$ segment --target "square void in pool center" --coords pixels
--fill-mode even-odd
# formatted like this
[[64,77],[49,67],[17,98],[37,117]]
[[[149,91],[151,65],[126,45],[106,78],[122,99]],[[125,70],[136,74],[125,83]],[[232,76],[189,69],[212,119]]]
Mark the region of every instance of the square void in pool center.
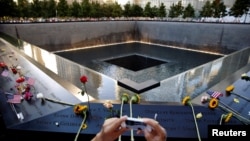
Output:
[[136,54],[132,54],[134,55],[130,55],[121,57],[114,58],[107,60],[105,60],[105,62],[119,66],[133,71],[139,71],[147,68],[152,67],[163,64],[167,63],[167,62],[160,60],[156,59],[141,55]]

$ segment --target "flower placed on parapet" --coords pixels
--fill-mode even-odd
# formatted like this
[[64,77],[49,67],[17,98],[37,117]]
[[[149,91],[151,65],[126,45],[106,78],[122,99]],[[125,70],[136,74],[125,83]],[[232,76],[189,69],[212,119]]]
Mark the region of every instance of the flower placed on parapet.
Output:
[[17,66],[12,66],[10,67],[12,72],[14,75],[18,73],[17,70]]
[[214,109],[214,108],[218,107],[219,103],[218,99],[216,98],[211,98],[209,102],[209,108]]
[[[246,124],[250,124],[250,120],[242,116],[234,110],[225,104],[221,102],[220,101],[219,99],[212,97],[213,98],[208,98],[208,101],[207,98],[202,97],[201,100],[201,101],[203,104],[209,101],[208,106],[210,109],[214,109],[218,107],[224,111],[226,111],[229,113],[225,115],[223,113],[221,117],[220,123],[220,125],[223,120],[225,121],[223,122],[229,122],[229,121],[231,118],[233,116],[239,120],[240,121]],[[228,87],[226,91],[230,92],[235,88],[231,85],[232,86]],[[205,99],[207,100],[204,100]]]
[[203,116],[201,112],[197,114],[196,115],[197,120],[198,119],[202,118],[202,116]]
[[[185,96],[182,101],[182,104],[185,105],[189,105],[191,108],[193,115],[193,116],[195,123],[197,134],[199,141],[201,141],[201,139],[198,126],[195,114],[193,106],[190,100],[191,100],[190,96]],[[203,116],[200,114],[202,116],[197,116],[199,117]]]
[[82,77],[81,75],[80,81],[85,84],[88,80],[87,76],[83,75]]
[[1,67],[4,71],[5,69],[8,70],[8,66],[3,62],[0,62],[0,69]]
[[115,117],[119,117],[119,110],[117,110],[113,109],[114,106],[110,100],[107,100],[104,104],[103,102],[103,106],[109,110],[109,116],[107,118]]
[[183,98],[182,103],[184,105],[189,105],[190,100],[190,96],[187,96]]
[[38,93],[36,96],[37,99],[41,99],[42,100],[42,104],[44,104],[46,100],[51,102],[65,105],[74,106],[75,104],[64,102],[56,99],[52,99],[44,96],[42,93]]
[[129,95],[127,93],[123,93],[120,99],[121,99],[122,103],[128,103],[129,101]]
[[81,93],[83,96],[86,92],[87,94],[86,87],[85,85],[88,80],[87,76],[84,75],[80,77],[80,80],[82,84],[82,89]]
[[223,119],[225,123],[229,122],[233,115],[233,113],[229,112],[229,113],[223,116]]
[[106,107],[108,109],[112,109],[113,107],[113,105],[110,100],[107,100],[104,104],[103,102],[104,107]]
[[73,110],[75,114],[83,116],[83,119],[81,124],[79,128],[74,141],[77,141],[79,135],[82,129],[86,129],[87,128],[87,124],[84,122],[86,122],[88,107],[89,106],[83,105],[78,104],[74,106],[73,109]]
[[[87,93],[86,84],[88,81],[88,80],[87,76],[83,75],[80,77],[80,81],[82,84],[82,89],[81,87],[82,91],[80,92],[83,96],[86,92],[87,96],[88,100],[87,99],[88,105],[88,109],[91,109],[90,108],[89,99],[89,95]],[[90,110],[88,110],[88,111],[89,111]]]
[[28,100],[32,100],[30,99],[34,96],[33,95],[30,91],[26,91],[25,93],[24,91],[24,99],[30,101]]
[[238,94],[234,92],[233,93],[234,87],[234,85],[230,85],[226,88],[225,92],[226,90],[226,95],[229,96],[232,94],[236,95],[236,96],[240,97],[245,100],[249,102],[250,102],[250,99],[249,98],[242,95]]
[[201,103],[203,104],[208,102],[209,101],[209,97],[207,96],[202,96],[201,99]]
[[17,83],[21,83],[25,81],[25,78],[24,77],[20,77],[17,79],[16,80]]
[[139,94],[136,94],[131,97],[131,101],[133,104],[137,104],[140,103],[140,98]]
[[241,76],[242,81],[243,80],[250,81],[250,77],[245,73],[244,72]]
[[234,113],[230,112],[227,114],[222,114],[221,116],[220,123],[221,126],[222,122],[227,123],[229,122],[233,115],[233,114]]
[[225,89],[227,95],[230,95],[233,90],[234,90],[234,86],[232,85],[228,85],[230,86],[226,87],[226,91]]
[[74,113],[79,115],[83,115],[84,113],[88,108],[86,105],[75,105],[73,111],[74,109]]

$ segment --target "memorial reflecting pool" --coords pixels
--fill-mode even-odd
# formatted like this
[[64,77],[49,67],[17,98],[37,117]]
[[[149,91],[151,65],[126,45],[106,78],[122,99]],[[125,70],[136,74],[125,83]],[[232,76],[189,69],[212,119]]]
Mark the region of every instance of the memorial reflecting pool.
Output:
[[[160,82],[180,73],[187,71],[198,66],[217,59],[223,56],[222,55],[216,54],[212,54],[207,52],[203,52],[191,50],[183,50],[185,49],[157,45],[134,42],[132,43],[127,43],[104,46],[92,47],[85,48],[76,50],[72,50],[55,52],[55,54],[79,64],[99,73],[113,80],[118,81],[125,78],[138,83],[142,83],[149,80],[154,80]],[[102,87],[110,87],[103,89],[98,87],[98,96],[93,96],[97,99],[117,99],[118,97],[115,90],[110,90],[116,88],[111,85],[117,85],[109,79],[102,78]],[[157,92],[157,87],[154,93],[153,91],[151,97],[149,95],[144,99],[161,99],[159,93],[158,98],[156,98]],[[176,101],[175,98],[170,98],[169,101]]]

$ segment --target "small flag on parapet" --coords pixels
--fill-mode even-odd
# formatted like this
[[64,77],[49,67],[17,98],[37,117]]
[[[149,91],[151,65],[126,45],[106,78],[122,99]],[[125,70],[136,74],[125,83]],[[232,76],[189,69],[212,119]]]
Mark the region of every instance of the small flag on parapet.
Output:
[[1,74],[2,76],[7,77],[9,75],[9,71],[8,70],[4,70]]
[[7,102],[9,103],[13,103],[13,104],[17,103],[21,103],[22,97],[22,96],[18,94],[13,94],[15,95],[8,95],[7,98]]
[[26,83],[30,85],[34,85],[35,81],[36,80],[30,77],[25,77],[26,81]]
[[208,90],[207,93],[208,94],[212,97],[214,98],[218,98],[224,95],[223,94],[223,93],[216,91]]

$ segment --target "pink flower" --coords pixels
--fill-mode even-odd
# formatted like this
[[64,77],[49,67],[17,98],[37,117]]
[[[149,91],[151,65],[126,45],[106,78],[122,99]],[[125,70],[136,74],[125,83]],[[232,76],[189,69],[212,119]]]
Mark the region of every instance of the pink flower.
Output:
[[112,109],[113,107],[113,103],[112,105],[111,101],[107,100],[109,101],[105,101],[107,102],[103,103],[104,107],[106,107],[108,109]]
[[32,96],[33,96],[32,93],[28,92],[25,92],[24,97],[25,100],[31,100]]
[[202,96],[201,99],[201,103],[203,103],[203,104],[209,101],[209,97],[207,96]]

